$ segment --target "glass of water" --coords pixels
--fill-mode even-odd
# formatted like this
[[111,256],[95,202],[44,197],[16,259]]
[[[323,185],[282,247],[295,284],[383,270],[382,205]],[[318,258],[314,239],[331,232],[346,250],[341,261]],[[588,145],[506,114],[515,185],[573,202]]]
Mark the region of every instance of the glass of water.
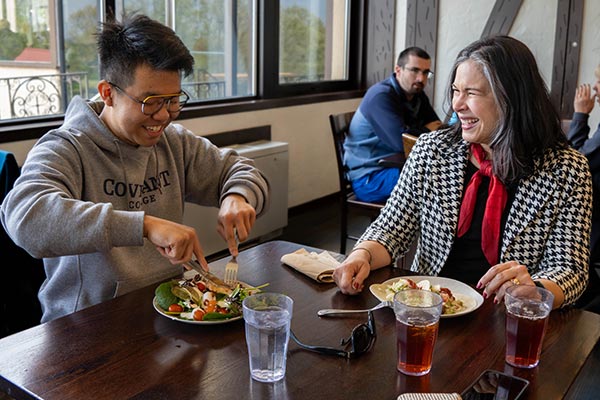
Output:
[[243,300],[243,315],[245,322],[245,331],[249,357],[250,372],[253,379],[262,382],[274,382],[280,380],[285,376],[286,368],[286,359],[293,305],[293,300],[287,296],[282,294],[265,292],[252,295]]

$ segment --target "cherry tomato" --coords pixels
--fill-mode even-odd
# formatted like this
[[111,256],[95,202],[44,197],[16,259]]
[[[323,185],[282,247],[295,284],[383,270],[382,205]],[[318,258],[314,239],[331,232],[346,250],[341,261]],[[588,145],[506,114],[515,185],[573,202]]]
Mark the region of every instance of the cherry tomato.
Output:
[[206,285],[202,282],[200,281],[196,283],[197,288],[201,291],[204,292],[206,289]]
[[177,304],[171,304],[168,309],[169,312],[183,312],[183,307],[181,305]]
[[201,308],[196,308],[193,312],[193,316],[194,320],[198,321],[202,321],[204,317],[205,313]]
[[211,300],[213,301],[208,301],[206,305],[205,304],[204,309],[207,313],[214,312],[215,312],[217,308],[217,301],[215,300]]
[[221,307],[217,307],[217,312],[221,314],[229,314],[229,310],[227,308]]

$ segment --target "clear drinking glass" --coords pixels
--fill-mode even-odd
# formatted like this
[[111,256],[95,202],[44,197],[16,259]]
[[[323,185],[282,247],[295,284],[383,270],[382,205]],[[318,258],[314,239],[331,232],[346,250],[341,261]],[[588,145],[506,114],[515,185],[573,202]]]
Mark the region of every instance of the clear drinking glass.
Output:
[[506,350],[505,361],[512,366],[522,368],[532,368],[538,365],[547,324],[554,298],[552,292],[536,286],[520,285],[515,285],[507,288],[504,299],[506,310]]
[[430,291],[417,289],[410,289],[396,293],[394,297],[394,310],[396,317],[397,347],[398,357],[397,369],[404,374],[414,376],[421,376],[430,372],[434,347],[438,336],[439,320],[442,313],[442,296]]
[[282,294],[268,292],[255,294],[244,299],[243,304],[243,315],[245,322],[245,331],[249,357],[250,372],[253,379],[263,382],[274,382],[280,380],[285,376],[286,368],[286,358],[294,300]]

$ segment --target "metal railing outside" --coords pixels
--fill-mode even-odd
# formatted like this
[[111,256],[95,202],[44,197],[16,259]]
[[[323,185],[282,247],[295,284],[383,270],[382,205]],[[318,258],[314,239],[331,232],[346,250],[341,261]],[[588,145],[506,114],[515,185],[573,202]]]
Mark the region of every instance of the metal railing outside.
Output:
[[0,119],[22,118],[36,116],[58,114],[64,113],[69,102],[76,94],[88,98],[88,82],[87,73],[82,72],[42,75],[0,78],[0,98],[9,99],[0,105]]
[[[0,120],[15,119],[48,115],[64,114],[71,99],[77,95],[87,99],[89,95],[88,73],[84,72],[76,72],[41,75],[0,78]],[[194,75],[194,82],[182,82],[182,87],[189,94],[192,101],[201,101],[223,99],[231,95],[227,89],[227,81],[215,76],[200,69]],[[323,76],[304,76],[292,74],[281,74],[280,81],[284,84],[323,80]],[[236,87],[235,93],[241,94],[248,91],[247,77],[238,78],[235,83]]]

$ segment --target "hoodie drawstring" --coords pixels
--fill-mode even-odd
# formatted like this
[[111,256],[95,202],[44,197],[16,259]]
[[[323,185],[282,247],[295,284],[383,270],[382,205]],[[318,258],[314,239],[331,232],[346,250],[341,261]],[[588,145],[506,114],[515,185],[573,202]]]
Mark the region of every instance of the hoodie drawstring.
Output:
[[132,199],[130,197],[130,188],[128,180],[127,173],[123,159],[122,153],[119,145],[119,141],[120,140],[116,139],[112,141],[115,144],[119,157],[123,172],[124,176],[124,180],[125,180],[128,204],[130,203]]
[[162,184],[161,180],[159,176],[159,162],[157,150],[157,146],[155,144],[153,147],[156,161],[155,171],[155,175],[157,182],[158,189],[160,194],[162,194]]

